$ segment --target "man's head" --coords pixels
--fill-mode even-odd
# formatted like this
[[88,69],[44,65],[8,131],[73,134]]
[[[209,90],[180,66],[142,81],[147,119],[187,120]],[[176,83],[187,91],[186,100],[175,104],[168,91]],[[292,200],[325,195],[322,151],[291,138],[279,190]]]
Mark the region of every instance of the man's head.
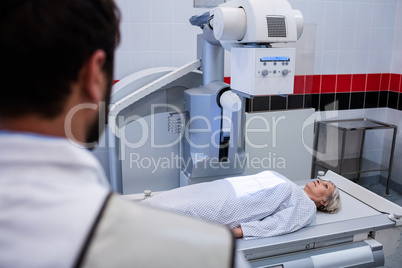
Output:
[[330,213],[334,213],[338,212],[341,207],[341,202],[338,188],[330,181],[325,181],[317,179],[306,184],[304,190],[310,198],[316,205],[318,210],[323,212]]
[[[88,86],[87,81],[92,69],[84,69],[85,65],[91,61],[93,56],[97,53],[97,65],[101,67],[104,77],[105,89],[102,98],[108,102],[113,78],[114,51],[119,41],[119,13],[113,0],[13,0],[3,0],[0,12],[0,50],[2,54],[0,66],[0,77],[2,81],[0,103],[0,120],[8,121],[33,115],[45,119],[52,119],[62,114],[72,93],[72,86],[80,82],[79,87],[86,91]],[[94,126],[88,126],[88,130]]]

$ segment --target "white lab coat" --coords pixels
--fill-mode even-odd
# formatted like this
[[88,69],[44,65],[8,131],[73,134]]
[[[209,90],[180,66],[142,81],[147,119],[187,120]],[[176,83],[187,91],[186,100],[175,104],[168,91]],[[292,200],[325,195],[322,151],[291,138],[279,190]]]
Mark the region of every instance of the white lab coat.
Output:
[[190,261],[192,267],[229,267],[233,260],[233,238],[228,230],[220,226],[209,224],[186,217],[170,214],[136,205],[110,194],[107,181],[100,165],[90,153],[65,139],[45,136],[0,132],[0,267],[42,267],[72,267],[78,264],[83,267],[110,267],[116,265],[120,267],[132,267],[145,264],[150,267],[186,267]]
[[87,151],[74,145],[65,139],[46,137],[38,135],[25,135],[9,133],[0,133],[0,267],[72,267],[88,232],[104,200],[109,192],[105,176],[97,160]]

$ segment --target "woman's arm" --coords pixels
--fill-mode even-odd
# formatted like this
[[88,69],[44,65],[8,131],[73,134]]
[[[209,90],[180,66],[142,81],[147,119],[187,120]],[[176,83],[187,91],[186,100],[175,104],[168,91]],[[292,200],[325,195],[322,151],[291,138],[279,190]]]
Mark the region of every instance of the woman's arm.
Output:
[[236,227],[238,228],[233,228],[232,231],[236,239],[237,238],[242,238],[243,236],[243,232],[241,228],[242,227]]

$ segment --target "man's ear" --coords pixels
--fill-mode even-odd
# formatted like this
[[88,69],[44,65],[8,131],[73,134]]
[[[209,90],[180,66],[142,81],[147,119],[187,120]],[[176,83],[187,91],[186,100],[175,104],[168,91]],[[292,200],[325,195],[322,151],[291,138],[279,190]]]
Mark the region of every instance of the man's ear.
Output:
[[81,77],[81,81],[83,86],[84,92],[83,92],[89,100],[90,102],[97,103],[102,100],[105,93],[106,78],[105,73],[103,69],[104,64],[106,60],[106,53],[102,50],[99,49],[95,51],[84,65],[82,69]]
[[323,206],[327,205],[326,204],[326,202],[322,199],[321,201],[320,199],[320,204]]

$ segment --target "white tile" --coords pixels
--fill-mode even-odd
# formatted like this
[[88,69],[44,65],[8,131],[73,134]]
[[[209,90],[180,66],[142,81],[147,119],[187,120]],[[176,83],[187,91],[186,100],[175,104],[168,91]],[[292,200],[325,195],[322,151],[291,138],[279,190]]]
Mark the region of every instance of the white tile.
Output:
[[339,26],[340,24],[341,13],[342,7],[342,3],[340,2],[326,2],[325,13],[325,26]]
[[374,0],[354,0],[355,2],[360,4],[361,3],[366,4],[370,3],[369,4],[373,3]]
[[[384,155],[390,155],[391,147],[392,147],[393,131],[391,130],[386,130],[388,131],[384,131],[384,141],[383,145]],[[398,132],[397,135],[398,137]]]
[[375,134],[375,143],[373,145],[374,149],[378,149],[382,150],[384,146],[384,141],[385,143],[384,137],[385,131],[383,130],[379,131],[376,131]]
[[[373,120],[382,121],[384,121],[386,117],[386,112],[384,109],[378,108],[371,108],[369,109],[364,109],[364,117],[369,118]],[[379,132],[378,130],[379,134],[383,133],[380,129]],[[372,131],[375,132],[377,131]],[[377,134],[378,136],[378,133]]]
[[[391,72],[394,73],[401,73],[402,67],[402,51],[398,51],[398,53],[396,53],[398,57],[398,59],[397,58],[394,63],[394,60],[393,63],[391,67]],[[397,60],[398,60],[400,61],[396,61]]]
[[[393,28],[387,28],[385,29],[384,30],[384,37],[383,48],[381,49],[388,50],[392,50],[394,47],[394,40],[396,36],[395,33],[395,29]],[[401,46],[402,48],[402,43]]]
[[316,36],[317,26],[314,24],[307,24],[307,22],[304,26],[304,30],[302,35],[300,39],[298,40],[302,39],[303,43],[305,43],[305,45],[304,49],[314,50],[315,48],[316,40]]
[[297,50],[296,53],[296,61],[295,74],[298,75],[310,75],[314,74],[314,59],[315,55],[314,51],[306,50]]
[[399,0],[374,0],[373,3],[376,4],[389,4],[396,5],[398,1]]
[[349,119],[364,118],[364,109],[356,109],[352,110],[349,110],[348,117]]
[[385,69],[383,69],[383,63],[382,65],[383,55],[383,51],[379,50],[375,50],[373,51],[369,51],[368,61],[367,70],[368,73],[380,73],[385,72]]
[[152,10],[151,5],[152,1],[136,0],[129,0],[129,21],[132,23],[150,23],[152,20]]
[[353,2],[343,2],[342,4],[341,19],[341,23],[340,21],[341,26],[352,27],[356,26],[357,20],[357,4]]
[[340,39],[340,29],[339,27],[327,26],[326,28],[325,26],[323,45],[323,50],[337,50],[339,49]]
[[354,51],[353,69],[353,73],[359,74],[363,74],[367,73],[368,54],[368,51],[366,50],[361,51],[357,50]]
[[139,24],[138,23],[134,24],[130,24],[130,50],[133,51],[149,51],[151,50],[152,42],[152,26],[150,23],[142,24],[144,23]]
[[173,25],[174,35],[173,39],[174,41],[174,51],[195,51],[196,49],[196,35],[195,35],[193,30],[193,26],[189,24],[175,24]]
[[356,31],[356,27],[342,27],[340,28],[339,45],[339,49],[342,50],[351,50],[355,47]]
[[174,53],[172,52],[154,52],[153,55],[153,67],[170,67],[174,66]]
[[337,73],[340,74],[352,74],[353,72],[353,61],[354,55],[353,51],[347,50],[341,50],[339,51],[338,64],[338,69]]
[[152,0],[152,22],[155,23],[173,23],[173,12],[174,4],[173,0]]
[[311,1],[305,0],[296,0],[298,1],[294,1],[291,3],[292,9],[299,10],[302,14],[304,18],[305,19],[309,17],[309,12],[308,14],[309,8],[309,2]]
[[[386,113],[385,122],[391,124],[396,124],[400,117],[401,118],[402,118],[401,116],[402,114],[400,114],[401,112],[397,110],[389,108],[384,108],[386,109]],[[400,131],[400,129],[398,129],[398,134]]]
[[395,155],[393,159],[392,172],[392,180],[396,182],[401,184],[402,182],[402,178],[401,180],[402,174],[402,165],[399,164],[402,162],[402,157],[398,155]]
[[388,5],[382,4],[374,4],[373,7],[372,26],[375,27],[387,27],[387,21],[388,9]]
[[376,140],[375,131],[366,131],[365,137],[364,148],[364,152],[366,157],[367,153],[372,153],[372,151],[376,149],[376,144],[378,144],[378,141]]
[[393,42],[394,44],[393,49],[396,50],[402,50],[402,28],[396,28],[394,34],[394,42]]
[[115,52],[114,72],[114,80],[120,80],[125,77],[131,74],[130,67],[129,52]]
[[174,0],[173,12],[174,16],[174,23],[189,23],[189,18],[194,15],[202,15],[198,13],[198,11],[193,8],[193,1],[183,0]]
[[323,26],[317,26],[316,29],[315,47],[316,50],[322,50],[323,48],[324,35],[325,31],[325,27]]
[[[402,27],[402,6],[401,1],[399,1],[397,7],[396,6],[395,19],[395,26],[398,27]],[[392,12],[391,13],[392,15]]]
[[386,119],[388,108],[384,107],[380,108],[377,108],[376,110],[380,115],[381,113],[381,119],[380,121],[386,122]]
[[370,49],[373,50],[379,50],[384,49],[384,45],[387,40],[386,39],[387,32],[382,28],[371,28],[370,41]]
[[175,51],[174,54],[174,62],[173,66],[176,67],[180,67],[194,60],[196,60],[196,52],[194,51]]
[[322,74],[322,62],[323,52],[321,51],[316,51],[314,61],[314,74]]
[[378,150],[372,150],[364,152],[364,157],[367,159],[372,161],[376,163],[381,163],[382,161],[382,152],[384,151],[376,149]]
[[308,17],[309,18],[305,21],[309,23],[314,23],[318,25],[316,26],[323,26],[325,23],[325,2],[321,1],[309,1]]
[[402,73],[402,50],[394,50],[393,53],[391,67],[391,73]]
[[333,119],[340,119],[338,120],[348,119],[349,110],[340,110],[336,111],[338,112],[336,117]]
[[324,50],[322,61],[322,74],[336,74],[338,69],[337,62],[338,64],[338,57],[339,53],[338,50]]
[[117,51],[129,51],[130,49],[130,38],[129,23],[121,23],[119,27],[120,27],[120,42],[118,48],[117,46]]
[[292,47],[294,47],[297,49],[301,49],[305,50],[310,49],[314,49],[315,45],[316,33],[316,24],[306,23],[304,25],[302,34],[296,43],[292,43]]
[[[209,8],[193,8],[194,12],[194,14],[196,14],[200,15],[206,13],[204,12],[209,12],[213,9]],[[231,1],[233,0],[229,0]]]
[[357,24],[355,24],[359,27],[369,27],[371,26],[372,18],[372,8],[373,10],[372,4],[368,4],[362,3],[358,5],[357,18]]
[[341,119],[340,117],[339,119],[340,112],[339,114],[339,110],[331,110],[329,111],[324,111],[320,112],[321,119],[322,121],[326,120],[330,120]]
[[371,31],[369,27],[359,27],[361,28],[357,28],[356,33],[355,43],[355,47],[354,48],[358,50],[365,50],[369,49],[370,41]]
[[393,51],[391,50],[386,50],[382,51],[382,56],[383,54],[381,61],[381,68],[382,72],[389,73],[391,72],[392,59]]
[[146,69],[151,68],[152,66],[153,59],[152,52],[131,52],[129,56],[129,59],[131,67],[131,72],[133,73]]
[[115,0],[115,2],[120,11],[121,18],[121,22],[124,23],[130,22],[129,21],[129,0]]
[[400,157],[402,157],[402,135],[399,133],[398,133],[396,138],[395,147],[395,154],[393,155],[396,155]]
[[341,120],[346,119],[348,118],[348,114],[349,110],[337,110],[332,112],[333,116],[334,119],[338,119]]
[[173,24],[153,24],[152,31],[152,50],[155,51],[173,51],[174,47]]
[[398,136],[402,136],[402,112],[397,110],[395,110],[395,119],[394,124],[397,126]]
[[296,50],[303,50],[307,49],[307,44],[306,39],[307,38],[303,38],[303,36],[305,37],[304,32],[301,37],[294,43],[283,44],[285,45],[282,47],[289,47],[296,48]]
[[[402,73],[402,33],[397,30],[402,28],[402,1],[389,0],[291,0],[292,8],[300,10],[304,14],[305,29],[301,39],[294,45],[298,50],[298,62],[296,71],[300,74],[307,72],[322,74],[378,72],[389,72]],[[201,14],[209,9],[192,8],[193,1],[185,0],[154,0],[150,1],[134,0],[115,0],[122,13],[122,21],[121,25],[122,41],[116,52],[148,52],[152,53],[151,62],[160,62],[154,59],[154,52],[163,52],[162,62],[171,63],[175,66],[180,66],[188,60],[195,60],[196,40],[196,34],[202,31],[196,27],[191,26],[187,19],[195,14]],[[315,28],[313,32],[308,31],[309,24]],[[141,68],[134,65],[130,68]],[[338,24],[342,27],[332,27]],[[128,26],[127,21],[133,23]],[[310,47],[314,53],[309,52]],[[304,62],[300,64],[300,58]]]

